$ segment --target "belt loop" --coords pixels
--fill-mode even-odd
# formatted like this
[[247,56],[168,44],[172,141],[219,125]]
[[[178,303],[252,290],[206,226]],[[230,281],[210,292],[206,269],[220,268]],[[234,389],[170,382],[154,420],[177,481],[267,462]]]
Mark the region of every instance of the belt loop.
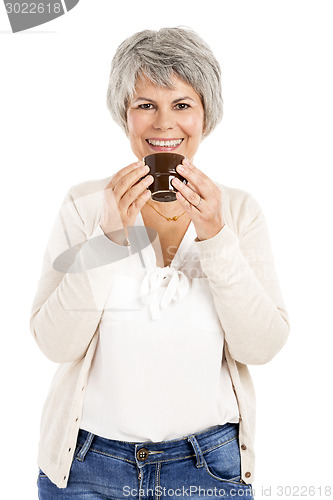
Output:
[[203,467],[204,463],[204,460],[202,452],[198,442],[195,436],[193,435],[192,435],[188,437],[188,441],[192,444],[194,451],[195,452],[197,461],[196,466],[197,468],[202,467]]
[[84,460],[87,453],[90,447],[92,442],[95,435],[91,433],[88,433],[86,440],[80,451],[77,455],[76,459],[82,462]]

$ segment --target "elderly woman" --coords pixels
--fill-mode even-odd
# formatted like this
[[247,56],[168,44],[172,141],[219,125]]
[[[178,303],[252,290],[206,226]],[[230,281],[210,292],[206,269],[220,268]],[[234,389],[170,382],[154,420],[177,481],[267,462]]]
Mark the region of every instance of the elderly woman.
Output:
[[[31,315],[31,330],[42,352],[54,362],[60,363],[43,410],[38,463],[40,468],[38,482],[40,499],[71,498],[110,499],[147,496],[252,498],[251,486],[254,476],[254,432],[255,404],[253,388],[247,364],[265,364],[283,347],[289,332],[288,319],[275,271],[265,219],[259,206],[250,194],[215,182],[194,164],[194,156],[201,142],[222,119],[222,103],[219,65],[205,41],[189,29],[167,28],[157,32],[145,30],[130,37],[121,44],[113,59],[107,98],[108,106],[114,119],[125,131],[137,161],[126,166],[119,165],[112,177],[77,184],[68,191],[51,234]],[[186,157],[176,169],[188,182],[172,181],[177,193],[174,202],[154,201],[148,188],[154,179],[141,158],[157,152],[176,152]]]

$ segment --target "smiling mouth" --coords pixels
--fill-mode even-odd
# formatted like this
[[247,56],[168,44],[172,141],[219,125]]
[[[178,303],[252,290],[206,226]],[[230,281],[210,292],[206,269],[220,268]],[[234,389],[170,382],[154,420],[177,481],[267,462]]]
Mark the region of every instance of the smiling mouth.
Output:
[[182,143],[184,139],[183,138],[181,139],[163,140],[159,140],[147,139],[145,140],[149,143],[148,144],[154,147],[162,147],[173,148],[178,146]]

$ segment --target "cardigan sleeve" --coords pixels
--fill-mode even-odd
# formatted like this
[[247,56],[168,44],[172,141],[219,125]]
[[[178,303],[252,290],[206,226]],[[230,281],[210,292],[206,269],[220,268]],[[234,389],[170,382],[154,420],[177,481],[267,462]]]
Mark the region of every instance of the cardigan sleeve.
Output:
[[242,230],[238,236],[226,224],[217,235],[207,240],[194,240],[199,251],[202,268],[208,278],[218,316],[224,331],[230,354],[237,361],[244,364],[262,364],[268,362],[282,347],[286,341],[289,333],[289,322],[287,312],[284,304],[275,270],[268,231],[265,219],[260,206],[250,195],[248,200],[240,217],[244,219],[241,224]]
[[96,330],[100,321],[114,274],[119,267],[119,262],[128,256],[128,249],[114,243],[106,237],[98,225],[91,236],[87,238],[85,223],[77,209],[72,189],[70,189],[64,200],[53,227],[44,256],[41,275],[31,309],[30,326],[31,331],[39,347],[46,356],[53,361],[60,363],[76,361],[83,357]]

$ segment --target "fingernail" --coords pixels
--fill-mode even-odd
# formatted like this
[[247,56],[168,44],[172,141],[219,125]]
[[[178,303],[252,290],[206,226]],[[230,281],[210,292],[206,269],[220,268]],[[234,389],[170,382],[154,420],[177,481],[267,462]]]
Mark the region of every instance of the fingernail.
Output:
[[145,165],[144,161],[142,160],[141,160],[137,162],[138,167],[141,167]]
[[183,172],[182,171],[184,172],[185,170],[184,166],[180,165],[177,166],[177,171]]
[[191,165],[191,163],[188,159],[184,159],[183,162],[184,165],[189,166]]

